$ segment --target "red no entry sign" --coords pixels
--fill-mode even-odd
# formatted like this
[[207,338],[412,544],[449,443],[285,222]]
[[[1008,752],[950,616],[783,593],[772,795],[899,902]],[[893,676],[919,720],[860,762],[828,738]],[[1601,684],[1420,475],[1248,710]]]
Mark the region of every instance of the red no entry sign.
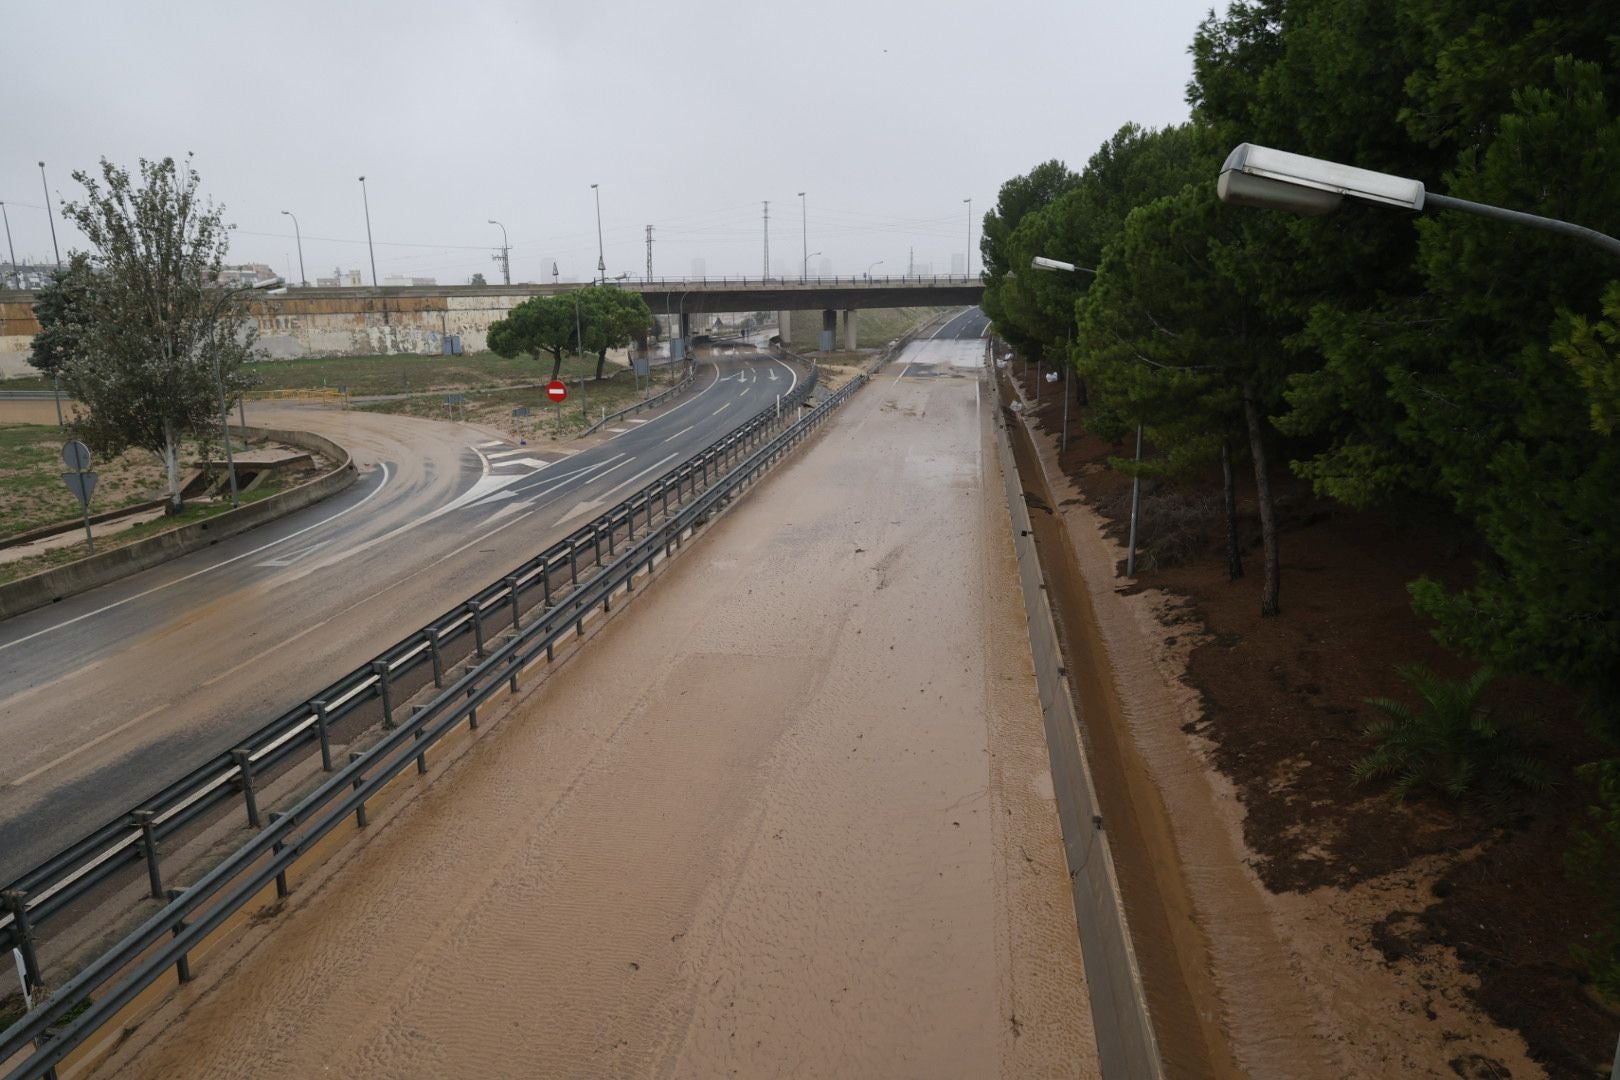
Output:
[[553,380],[547,386],[546,391],[548,398],[554,402],[560,403],[566,400],[567,394],[567,389],[565,384],[559,380]]

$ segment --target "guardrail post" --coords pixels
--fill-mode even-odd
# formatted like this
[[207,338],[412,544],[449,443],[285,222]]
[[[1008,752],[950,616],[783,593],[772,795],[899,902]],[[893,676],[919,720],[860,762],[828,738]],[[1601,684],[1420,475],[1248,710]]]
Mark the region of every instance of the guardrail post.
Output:
[[481,607],[478,601],[469,601],[465,606],[465,610],[469,613],[474,631],[475,645],[475,655],[479,660],[485,657],[485,646],[481,615]]
[[425,631],[429,642],[433,670],[435,688],[443,688],[443,669],[440,642],[440,630],[436,627],[430,627]]
[[310,706],[314,712],[318,738],[321,754],[323,771],[329,772],[333,771],[327,711],[327,702],[317,700],[310,702]]
[[[356,817],[357,825],[362,828],[368,826],[368,818],[366,805],[363,800],[356,809]],[[364,777],[357,775],[353,781],[353,790],[358,791],[364,783]],[[348,756],[349,762],[352,764],[360,759],[363,755],[357,751],[351,751]]]
[[518,580],[515,575],[505,579],[509,589],[509,596],[512,613],[512,625],[514,632],[521,630]]
[[249,825],[254,828],[259,828],[261,824],[257,803],[251,759],[248,750],[241,748],[231,750],[231,755],[239,770]]
[[[478,727],[477,706],[472,706],[468,712],[468,716],[469,730],[476,731]],[[467,697],[469,700],[475,695],[475,688],[469,687],[467,691]]]
[[[416,758],[417,770],[419,775],[425,774],[428,770],[426,759],[426,748],[422,745]],[[414,740],[419,743],[423,743],[425,739],[425,727],[418,727],[414,735]],[[413,713],[413,724],[426,710],[426,706],[416,707]]]
[[[277,873],[275,879],[276,890],[278,898],[284,898],[289,895],[290,890],[288,884],[285,869]],[[278,839],[272,843],[272,857],[279,856],[285,845],[282,840]],[[286,815],[272,810],[269,814],[269,820],[272,825]]]
[[153,824],[155,813],[149,810],[140,810],[132,813],[131,820],[140,830],[149,880],[150,896],[154,899],[163,899],[165,894],[156,851],[156,840]]
[[35,949],[33,932],[27,909],[25,892],[8,890],[0,893],[0,905],[11,913],[14,921],[13,935],[17,950],[22,954],[25,976],[30,992],[42,984],[42,978]]
[[577,586],[577,550],[571,538],[568,542],[569,552],[569,561],[572,586]]
[[596,565],[599,570],[602,566],[601,543],[599,527],[593,522],[591,526],[593,550],[595,558]]
[[390,729],[394,728],[390,683],[390,667],[387,661],[376,660],[372,662],[370,666],[373,674],[377,677],[384,716],[385,727]]
[[[188,983],[193,979],[189,964],[189,954],[182,954],[176,961],[175,967],[178,980],[183,984]],[[190,924],[184,920],[177,920],[171,931],[173,937],[177,938]],[[171,903],[183,895],[186,890],[180,889],[171,889],[166,892],[166,899]]]

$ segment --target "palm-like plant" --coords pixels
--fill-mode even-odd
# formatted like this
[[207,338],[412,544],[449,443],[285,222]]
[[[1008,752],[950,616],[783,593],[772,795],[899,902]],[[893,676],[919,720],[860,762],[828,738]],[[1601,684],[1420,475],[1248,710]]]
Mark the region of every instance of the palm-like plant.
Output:
[[1476,799],[1503,809],[1516,792],[1542,793],[1552,785],[1545,763],[1531,755],[1522,723],[1498,717],[1482,700],[1495,674],[1487,667],[1462,681],[1444,679],[1420,664],[1401,667],[1400,674],[1420,696],[1421,708],[1387,698],[1367,699],[1385,715],[1366,726],[1363,735],[1377,747],[1354,766],[1353,775],[1358,782],[1389,780],[1397,800],[1430,790],[1454,801]]

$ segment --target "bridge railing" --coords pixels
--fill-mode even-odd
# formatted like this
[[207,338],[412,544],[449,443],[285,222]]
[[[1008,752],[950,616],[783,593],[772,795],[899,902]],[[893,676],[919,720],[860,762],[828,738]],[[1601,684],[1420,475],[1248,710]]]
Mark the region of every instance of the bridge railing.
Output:
[[[983,284],[979,275],[863,275],[848,276],[779,276],[763,277],[741,276],[703,276],[682,278],[646,277],[627,277],[607,279],[606,285],[642,288],[669,288],[698,287],[715,285],[748,288],[794,288],[932,286],[969,286]],[[573,283],[572,288],[591,283]]]

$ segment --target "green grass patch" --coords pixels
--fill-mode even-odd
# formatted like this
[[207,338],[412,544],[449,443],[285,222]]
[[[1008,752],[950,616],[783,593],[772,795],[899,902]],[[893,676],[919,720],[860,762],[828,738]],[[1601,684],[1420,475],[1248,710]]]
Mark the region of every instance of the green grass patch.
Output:
[[[79,504],[60,478],[65,469],[59,453],[68,435],[53,425],[0,424],[0,536],[10,535],[73,518],[81,513]],[[115,509],[156,498],[166,487],[160,459],[146,451],[132,450],[112,459],[94,460],[93,469],[99,476],[91,507],[92,513]],[[183,450],[194,455],[198,447],[189,444]]]
[[306,358],[261,361],[247,366],[261,390],[334,389],[345,386],[353,396],[407,393],[434,390],[460,390],[501,387],[549,379],[550,361],[541,364],[528,357],[507,359],[490,352],[450,356],[404,354],[377,356]]
[[[880,348],[939,313],[951,309],[930,307],[858,310],[856,316],[857,348]],[[815,351],[819,348],[822,314],[820,310],[798,310],[790,313],[792,337],[788,347],[797,352]],[[840,312],[833,346],[840,351],[843,347],[843,316]]]
[[[213,518],[232,509],[227,498],[223,502],[192,501],[186,504],[180,513],[140,523],[117,532],[103,535],[93,525],[97,554],[125,546],[143,539],[187,525]],[[85,557],[89,554],[80,531],[74,544],[49,550],[26,558],[0,564],[0,584],[47,570]],[[286,489],[284,482],[268,478],[253,490],[241,493],[240,502],[245,505],[260,501]]]

